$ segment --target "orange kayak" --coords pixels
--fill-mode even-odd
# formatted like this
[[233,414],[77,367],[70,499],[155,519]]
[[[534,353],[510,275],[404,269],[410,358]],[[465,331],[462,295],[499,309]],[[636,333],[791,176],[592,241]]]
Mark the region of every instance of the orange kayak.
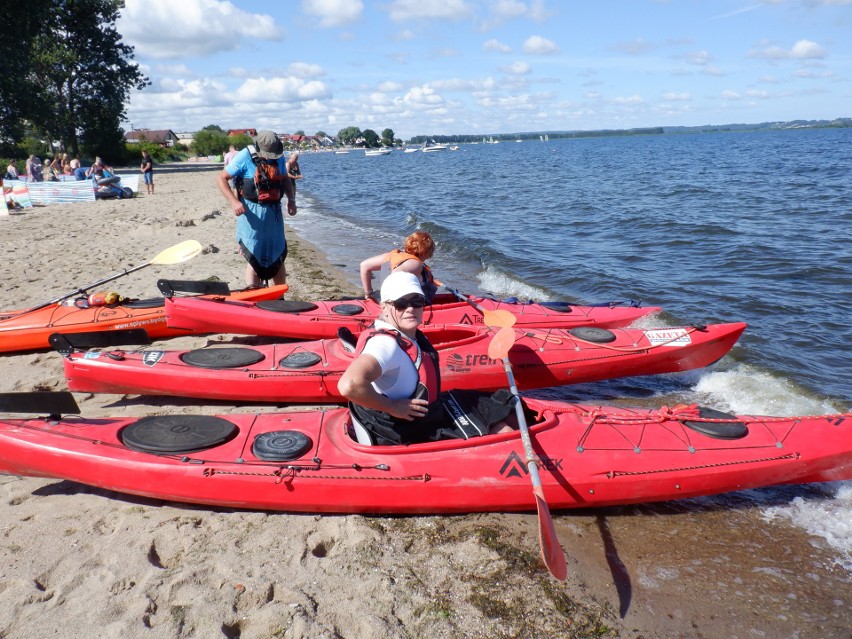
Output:
[[[51,348],[48,337],[54,333],[86,333],[100,331],[135,329],[144,329],[152,339],[195,333],[193,330],[171,328],[166,325],[164,297],[147,299],[129,300],[116,305],[108,305],[81,307],[70,300],[54,303],[31,311],[26,309],[0,312],[0,353]],[[205,298],[234,301],[257,301],[278,299],[288,290],[287,284],[269,287],[232,291],[225,295],[204,295]]]

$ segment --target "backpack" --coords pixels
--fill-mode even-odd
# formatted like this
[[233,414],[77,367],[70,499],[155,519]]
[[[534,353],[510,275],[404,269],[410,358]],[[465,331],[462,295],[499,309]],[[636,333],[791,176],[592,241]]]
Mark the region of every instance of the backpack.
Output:
[[248,145],[248,149],[255,167],[255,173],[252,179],[239,178],[234,181],[239,195],[250,201],[266,204],[280,203],[283,195],[283,182],[284,178],[279,169],[278,160],[267,160],[259,156],[254,146]]

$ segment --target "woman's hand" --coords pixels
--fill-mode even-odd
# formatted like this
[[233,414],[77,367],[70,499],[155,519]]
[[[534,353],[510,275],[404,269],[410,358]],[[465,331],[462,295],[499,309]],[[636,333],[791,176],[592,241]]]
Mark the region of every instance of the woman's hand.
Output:
[[401,399],[390,401],[390,408],[387,412],[391,415],[397,418],[409,421],[424,417],[428,414],[428,401],[421,399]]

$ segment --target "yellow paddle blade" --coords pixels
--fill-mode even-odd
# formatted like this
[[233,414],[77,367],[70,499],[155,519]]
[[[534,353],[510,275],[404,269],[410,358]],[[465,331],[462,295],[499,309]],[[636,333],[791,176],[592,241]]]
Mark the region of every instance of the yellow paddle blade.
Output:
[[201,253],[203,247],[197,240],[188,240],[164,250],[152,259],[149,264],[165,265],[181,263],[190,259]]
[[509,351],[514,344],[516,337],[516,333],[514,329],[510,327],[503,327],[494,336],[488,346],[488,356],[493,360],[502,360],[508,357]]

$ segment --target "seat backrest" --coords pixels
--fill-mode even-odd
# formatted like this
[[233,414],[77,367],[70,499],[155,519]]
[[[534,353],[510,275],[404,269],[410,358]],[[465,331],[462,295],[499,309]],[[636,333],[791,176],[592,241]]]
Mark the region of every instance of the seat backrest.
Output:
[[345,326],[338,327],[337,335],[346,350],[353,353],[357,345],[357,340],[351,330]]
[[359,444],[370,446],[374,444],[373,438],[369,431],[353,417],[351,421],[355,437]]

